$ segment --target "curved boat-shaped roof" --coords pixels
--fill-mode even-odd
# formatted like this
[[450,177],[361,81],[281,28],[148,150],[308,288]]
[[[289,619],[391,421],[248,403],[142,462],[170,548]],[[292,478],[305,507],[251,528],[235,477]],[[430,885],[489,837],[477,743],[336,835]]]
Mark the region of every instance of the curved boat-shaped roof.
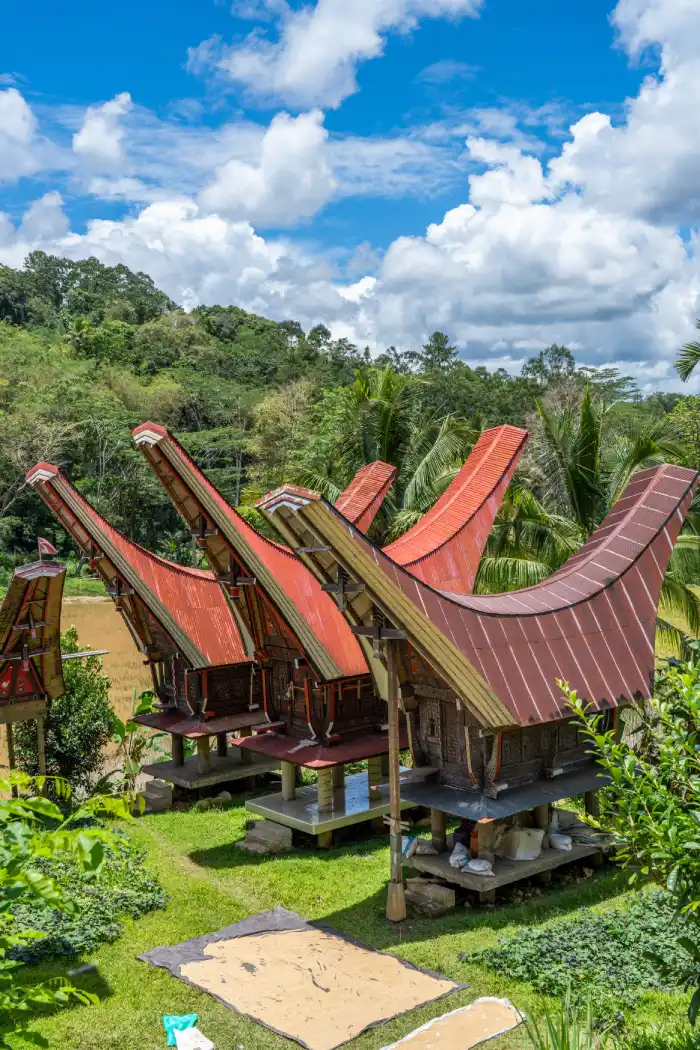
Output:
[[534,587],[499,595],[469,596],[432,588],[390,559],[338,515],[336,511],[315,493],[287,487],[258,504],[289,542],[308,547],[311,534],[316,545],[331,548],[303,554],[306,563],[324,580],[341,570],[365,589],[349,596],[346,615],[351,623],[373,626],[375,606],[391,624],[404,631],[409,642],[451,688],[481,725],[493,727],[540,723],[565,717],[569,710],[555,681],[564,679],[597,710],[651,695],[657,607],[665,570],[700,476],[693,470],[667,464],[635,473],[619,502],[588,541],[556,574]]
[[[417,524],[383,550],[387,556],[425,582],[434,587],[467,594],[472,592],[478,566],[496,515],[528,438],[527,430],[504,425],[483,432],[457,476],[434,505]],[[343,512],[338,500],[335,507]]]
[[335,502],[335,507],[362,532],[366,532],[369,528],[383,502],[396,475],[396,468],[380,460],[378,460],[361,468],[349,486],[343,491]]
[[14,701],[42,696],[52,700],[64,693],[60,638],[60,616],[66,567],[57,563],[37,562],[15,570],[7,592],[0,605],[0,707]]
[[[92,559],[105,582],[116,591],[116,580],[120,578],[131,588],[142,605],[193,668],[234,664],[249,661],[244,641],[226,597],[216,582],[213,573],[176,564],[154,554],[130,540],[94,509],[56,466],[41,462],[28,472],[27,481],[41,497],[82,551]],[[149,616],[142,610],[135,616],[128,616],[122,605],[120,610],[144,647],[154,643],[149,626]]]
[[[284,641],[286,636],[310,662],[320,676],[327,681],[343,677],[367,674],[368,667],[359,644],[328,594],[324,593],[316,579],[291,551],[261,535],[227,502],[169,432],[156,424],[146,423],[134,430],[134,439],[153,468],[177,509],[194,532],[204,523],[203,537],[209,559],[218,576],[230,573],[231,552],[253,582],[240,590],[244,593],[237,606],[246,620],[257,647],[263,650],[269,646],[268,638],[275,633]],[[252,608],[252,598],[257,599],[258,608]]]

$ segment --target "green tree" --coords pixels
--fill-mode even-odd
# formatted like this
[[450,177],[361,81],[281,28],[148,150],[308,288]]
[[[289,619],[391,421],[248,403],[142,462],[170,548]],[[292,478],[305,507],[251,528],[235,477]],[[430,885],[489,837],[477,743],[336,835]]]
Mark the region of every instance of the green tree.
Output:
[[[686,344],[681,350],[675,363],[675,367],[680,377],[684,382],[689,379],[700,359],[700,341],[693,341]],[[695,327],[700,331],[700,320],[696,320]]]
[[[634,732],[626,738],[616,730],[602,732],[600,718],[589,718],[586,701],[560,682],[598,764],[611,779],[611,785],[601,792],[601,826],[613,835],[617,848],[616,859],[629,871],[631,884],[647,879],[663,885],[677,900],[680,910],[700,920],[700,846],[698,842],[700,818],[700,668],[691,664],[671,668],[657,676],[656,690],[647,711],[636,709]],[[700,1011],[700,930],[678,941],[691,958],[682,979],[685,986],[695,990],[689,1006],[689,1020],[694,1024]]]
[[444,490],[462,466],[478,435],[470,425],[450,415],[437,417],[424,413],[421,396],[428,382],[411,374],[399,374],[389,367],[384,369],[368,368],[358,373],[353,383],[346,387],[326,392],[316,411],[316,419],[296,479],[322,492],[333,501],[362,466],[378,459],[398,467],[397,477],[373,526],[375,538],[382,542],[396,538],[419,520]]
[[[113,716],[109,698],[110,679],[102,673],[102,661],[98,656],[69,661],[64,664],[65,693],[53,702],[45,719],[46,770],[49,775],[59,777],[69,783],[73,791],[87,796],[94,777],[100,772],[104,759],[103,749],[112,736]],[[20,769],[31,775],[38,775],[38,759],[35,727],[31,721],[15,726],[16,759]],[[80,651],[76,629],[72,627],[62,635],[62,653],[74,653]]]

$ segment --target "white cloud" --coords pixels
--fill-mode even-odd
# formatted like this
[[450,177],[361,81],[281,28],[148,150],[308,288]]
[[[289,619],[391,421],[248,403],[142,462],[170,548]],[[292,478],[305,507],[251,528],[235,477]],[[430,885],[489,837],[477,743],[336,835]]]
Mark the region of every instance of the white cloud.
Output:
[[310,217],[326,204],[336,188],[336,182],[331,169],[328,150],[328,133],[323,126],[323,115],[318,109],[294,118],[285,113],[276,115],[261,140],[259,160],[255,165],[233,157],[218,169],[215,180],[204,189],[200,196],[200,202],[207,210],[236,219],[243,218],[259,226],[287,226]]
[[17,89],[12,87],[0,92],[0,180],[12,181],[36,171],[39,165],[37,154],[37,121],[30,107]]
[[131,108],[131,95],[127,92],[122,92],[113,99],[98,107],[89,107],[85,114],[82,126],[73,137],[73,151],[96,161],[111,164],[121,161],[123,155],[123,142],[125,131],[120,119],[127,114]]
[[422,82],[434,85],[443,85],[455,80],[472,80],[480,70],[478,66],[451,59],[443,59],[429,65],[422,69],[417,79]]
[[483,0],[328,0],[317,0],[316,6],[306,6],[293,10],[289,6],[279,7],[277,39],[272,40],[257,29],[240,45],[225,47],[216,39],[207,41],[190,53],[190,68],[199,69],[213,65],[261,99],[280,99],[286,104],[305,108],[317,105],[333,108],[357,90],[356,70],[359,63],[379,56],[383,53],[386,37],[391,32],[406,32],[414,28],[421,18],[459,17],[478,14]]
[[18,233],[19,241],[34,242],[51,241],[64,236],[69,232],[70,226],[68,219],[63,210],[63,199],[57,191],[51,191],[32,203],[24,214]]

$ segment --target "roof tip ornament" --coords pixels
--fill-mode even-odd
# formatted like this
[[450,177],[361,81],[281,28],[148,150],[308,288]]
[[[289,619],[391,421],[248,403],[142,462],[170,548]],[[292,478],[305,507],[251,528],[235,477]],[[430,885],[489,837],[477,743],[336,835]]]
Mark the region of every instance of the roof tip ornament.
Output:
[[50,480],[59,474],[59,468],[49,463],[41,461],[27,471],[25,478],[27,484],[33,486]]
[[157,424],[148,421],[136,427],[132,432],[132,436],[134,441],[137,446],[146,445],[150,447],[154,446],[163,438],[167,436],[168,432],[165,428]]

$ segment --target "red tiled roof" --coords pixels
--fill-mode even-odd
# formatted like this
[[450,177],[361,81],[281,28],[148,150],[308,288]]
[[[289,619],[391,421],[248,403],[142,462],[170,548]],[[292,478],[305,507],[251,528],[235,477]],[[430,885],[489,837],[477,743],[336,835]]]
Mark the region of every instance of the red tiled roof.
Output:
[[[330,596],[322,591],[318,582],[293,553],[284,546],[264,537],[245,521],[209,481],[172,435],[164,428],[152,423],[146,423],[134,429],[133,436],[151,463],[153,447],[166,457],[170,469],[176,473],[191,495],[195,499],[184,473],[193,476],[213,501],[217,512],[214,524],[235,541],[236,553],[251,575],[259,575],[255,560],[265,566],[292,606],[283,613],[293,633],[298,634],[300,624],[292,622],[298,616],[311,631],[335,665],[335,673],[328,674],[328,678],[366,674],[368,669],[361,649]],[[246,551],[253,556],[246,564]]]
[[528,437],[528,431],[507,424],[483,432],[457,476],[434,505],[417,524],[393,543],[384,548],[384,554],[431,586],[461,593],[471,593],[481,557],[493,523]]
[[564,717],[568,710],[555,680],[563,679],[596,709],[651,695],[657,607],[666,567],[700,476],[693,470],[667,464],[638,472],[599,529],[558,572],[535,587],[500,595],[470,596],[434,589],[401,567],[351,527],[314,493],[281,491],[261,509],[265,515],[278,515],[284,532],[304,544],[309,531],[332,550],[304,555],[306,562],[327,575],[332,560],[365,586],[365,610],[351,595],[346,614],[351,621],[372,622],[366,604],[368,594],[392,624],[403,629],[418,652],[453,689],[482,724],[493,726],[544,722]]
[[[45,463],[39,463],[27,473],[27,480],[41,496],[79,546],[87,553],[93,543],[110,563],[115,556],[121,555],[133,571],[130,583],[157,621],[163,620],[159,602],[204,658],[203,665],[216,666],[248,662],[245,646],[226,598],[211,572],[179,565],[160,557],[131,541],[99,514],[55,466]],[[160,622],[163,629],[168,633],[168,624]]]
[[351,483],[341,494],[335,502],[336,509],[362,532],[367,531],[380,507],[396,475],[396,468],[379,460],[362,467]]

